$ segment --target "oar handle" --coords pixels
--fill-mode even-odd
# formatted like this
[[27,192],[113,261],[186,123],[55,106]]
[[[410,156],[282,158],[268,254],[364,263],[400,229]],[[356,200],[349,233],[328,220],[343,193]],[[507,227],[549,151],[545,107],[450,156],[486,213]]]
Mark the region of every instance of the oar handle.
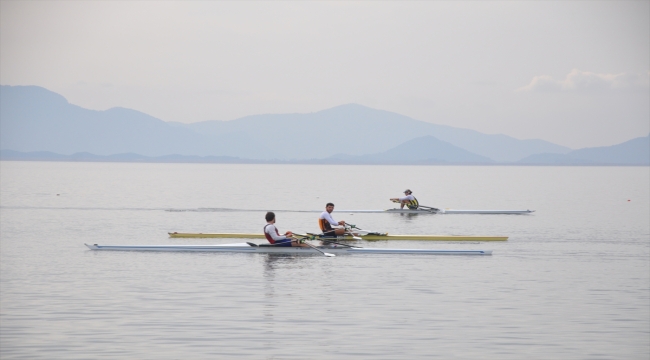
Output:
[[356,229],[360,231],[366,231],[362,229],[353,224],[350,224],[346,223],[346,226],[347,224],[350,228],[351,229]]
[[303,238],[301,239],[310,240],[315,240],[316,238],[316,236],[308,234],[305,234],[293,233],[294,236],[297,236]]

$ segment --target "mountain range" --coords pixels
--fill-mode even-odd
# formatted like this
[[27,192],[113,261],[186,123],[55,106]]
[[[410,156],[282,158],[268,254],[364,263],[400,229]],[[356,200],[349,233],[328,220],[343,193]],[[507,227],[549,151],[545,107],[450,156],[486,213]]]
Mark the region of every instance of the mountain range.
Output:
[[518,161],[518,163],[535,165],[544,164],[566,165],[579,164],[613,165],[630,164],[641,164],[650,165],[650,134],[649,136],[636,138],[613,146],[586,148],[575,150],[565,154],[553,154],[545,153],[532,155]]
[[141,112],[123,108],[114,108],[103,111],[89,110],[69,103],[63,96],[38,86],[0,86],[0,144],[3,159],[62,156],[66,159],[92,161],[252,162],[343,163],[383,164],[495,164],[499,163],[522,164],[650,164],[650,151],[646,141],[634,139],[617,146],[574,150],[539,139],[521,140],[504,135],[483,134],[477,131],[429,123],[391,112],[351,103],[308,114],[268,114],[254,115],[228,121],[211,120],[188,124],[163,121]]

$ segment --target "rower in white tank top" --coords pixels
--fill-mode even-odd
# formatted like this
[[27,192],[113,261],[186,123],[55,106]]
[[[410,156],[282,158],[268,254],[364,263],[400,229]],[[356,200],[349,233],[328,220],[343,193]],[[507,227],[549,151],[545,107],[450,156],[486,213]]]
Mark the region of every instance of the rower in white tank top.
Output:
[[307,247],[307,245],[301,243],[299,240],[292,238],[293,234],[291,231],[287,231],[284,235],[280,235],[278,230],[275,224],[275,214],[272,212],[268,212],[265,216],[267,223],[264,228],[264,234],[269,243],[273,244],[277,246],[288,246],[303,247]]

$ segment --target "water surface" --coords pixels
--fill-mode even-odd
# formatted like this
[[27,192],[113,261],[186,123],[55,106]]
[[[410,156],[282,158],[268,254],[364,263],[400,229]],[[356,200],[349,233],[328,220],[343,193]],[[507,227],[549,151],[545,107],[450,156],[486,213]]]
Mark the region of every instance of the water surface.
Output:
[[[0,355],[1,359],[177,358],[366,358],[615,359],[647,359],[650,354],[650,167],[518,167],[253,165],[0,162]],[[371,230],[400,234],[465,234],[510,236],[508,242],[462,243],[400,241],[388,242],[360,242],[359,246],[494,250],[494,255],[485,257],[389,255],[339,256],[285,256],[252,254],[109,252],[90,252],[82,243],[117,244],[207,244],[241,242],[233,239],[169,239],[166,232],[261,232],[265,210],[276,210],[279,230],[316,231],[318,213],[278,211],[322,209],[330,200],[340,209],[379,209],[393,207],[387,198],[399,196],[405,188],[411,188],[422,205],[460,209],[535,209],[533,215],[418,215],[337,213],[335,217]],[[256,211],[207,211],[226,208]]]

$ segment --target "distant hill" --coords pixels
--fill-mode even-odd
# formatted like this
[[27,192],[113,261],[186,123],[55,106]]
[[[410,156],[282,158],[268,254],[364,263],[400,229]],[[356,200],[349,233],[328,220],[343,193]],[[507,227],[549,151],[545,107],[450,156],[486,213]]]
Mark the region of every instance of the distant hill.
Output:
[[27,161],[59,161],[82,162],[130,162],[153,163],[266,163],[262,161],[223,156],[205,156],[169,155],[153,157],[130,153],[107,155],[98,155],[86,152],[75,153],[70,155],[64,155],[46,151],[32,152],[21,152],[10,150],[0,150],[0,160]]
[[356,156],[345,155],[341,154],[330,158],[335,159],[344,160],[351,163],[362,164],[490,164],[495,162],[487,157],[478,155],[431,136],[425,136],[410,140],[387,151],[379,153],[366,155]]
[[89,110],[68,103],[64,97],[40,87],[32,86],[0,86],[0,143],[3,149],[9,149],[26,152],[37,151],[49,151],[62,154],[71,154],[81,152],[87,152],[99,155],[108,155],[120,153],[135,153],[147,156],[159,156],[171,154],[192,155],[234,155],[252,157],[263,151],[270,156],[276,155],[272,149],[259,145],[252,152],[244,142],[215,142],[212,138],[183,127],[174,127],[163,121],[138,111],[122,108],[114,108],[104,111]]
[[[132,153],[126,153],[107,155],[98,155],[86,152],[81,152],[67,155],[44,151],[36,152],[21,152],[5,149],[0,151],[0,160],[94,162],[136,162],[159,163],[224,163],[291,164],[375,164],[448,165],[452,164],[475,165],[505,164],[495,162],[490,159],[472,153],[430,136],[425,136],[408,141],[394,148],[384,152],[359,156],[340,154],[321,159],[284,160],[278,159],[253,159],[225,156],[168,155],[160,156],[148,156]],[[650,136],[631,140],[622,144],[607,147],[582,149],[566,154],[539,154],[531,156],[513,165],[650,165]]]
[[583,164],[606,165],[650,165],[650,134],[649,136],[632,139],[623,143],[611,146],[587,148],[572,151],[566,154],[550,154],[546,153],[531,155],[517,162],[521,164],[548,165],[572,165]]
[[[319,158],[328,157],[336,153],[344,153],[350,155],[363,155],[385,151],[415,138],[430,135],[467,151],[499,161],[515,161],[527,156],[538,153],[566,153],[571,149],[541,140],[520,140],[504,135],[490,135],[471,130],[439,125],[417,120],[392,112],[374,109],[355,104],[347,104],[313,113],[303,114],[269,114],[249,116],[230,121],[205,121],[185,125],[188,129],[193,129],[203,134],[209,134],[219,139],[237,139],[243,136],[242,141],[253,141],[271,146],[285,158],[297,158],[297,153],[303,158]],[[300,152],[295,150],[300,146]]]
[[475,131],[428,123],[394,113],[353,104],[344,105],[314,113],[303,114],[255,115],[229,121],[207,121],[190,124],[168,123],[134,110],[117,108],[101,111],[88,110],[69,103],[64,97],[40,87],[32,86],[0,86],[0,148],[24,152],[45,151],[68,155],[85,152],[105,156],[114,154],[131,153],[152,157],[174,154],[190,156],[224,156],[251,159],[287,161],[291,160],[326,159],[341,153],[353,156],[369,155],[385,152],[417,137],[431,136],[474,154],[502,162],[515,161],[537,153],[567,153],[570,149],[541,140],[519,140],[503,135],[488,135]]

